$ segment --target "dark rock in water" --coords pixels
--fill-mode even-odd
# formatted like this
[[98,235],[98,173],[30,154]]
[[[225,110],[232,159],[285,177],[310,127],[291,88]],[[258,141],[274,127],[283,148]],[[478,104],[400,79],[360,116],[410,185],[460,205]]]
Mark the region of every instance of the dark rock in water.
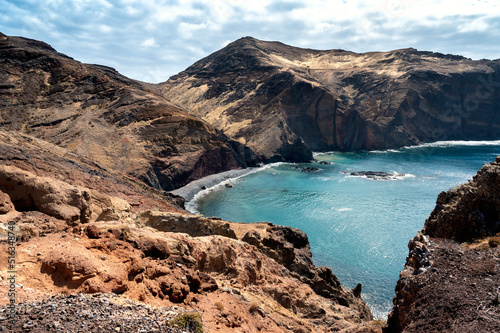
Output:
[[301,172],[316,172],[320,170],[319,168],[313,167],[306,167],[302,169]]
[[352,176],[365,177],[370,179],[379,180],[391,180],[398,179],[398,177],[401,177],[406,175],[403,173],[391,173],[385,172],[365,171],[361,171],[357,172],[352,172],[348,174]]
[[208,188],[206,186],[202,186],[201,188],[202,190],[206,190]]
[[319,164],[324,165],[330,165],[335,164],[333,162],[323,161],[319,161]]
[[225,186],[227,188],[232,188],[235,186],[230,183],[226,183]]
[[352,294],[353,293],[355,297],[361,297],[362,288],[362,284],[360,283],[358,283],[356,287],[352,290]]

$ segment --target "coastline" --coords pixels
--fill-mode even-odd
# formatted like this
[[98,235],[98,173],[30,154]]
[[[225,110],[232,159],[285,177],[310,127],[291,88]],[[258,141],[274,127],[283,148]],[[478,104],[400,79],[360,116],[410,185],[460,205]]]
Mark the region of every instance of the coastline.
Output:
[[253,168],[239,169],[231,170],[215,174],[210,175],[197,180],[193,181],[186,185],[182,187],[175,190],[169,191],[169,193],[183,197],[186,203],[191,201],[201,192],[208,189],[221,184],[232,179],[238,178],[254,172],[262,168],[263,167],[251,167]]

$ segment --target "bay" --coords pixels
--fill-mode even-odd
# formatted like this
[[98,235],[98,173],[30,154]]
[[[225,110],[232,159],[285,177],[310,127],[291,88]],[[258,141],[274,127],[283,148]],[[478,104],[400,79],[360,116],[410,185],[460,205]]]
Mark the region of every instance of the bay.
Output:
[[[438,194],[467,181],[486,163],[493,161],[500,152],[500,141],[475,142],[465,141],[446,141],[387,151],[341,153],[335,152],[315,154],[316,162],[304,164],[278,163],[264,166],[254,172],[238,178],[228,180],[234,187],[228,188],[220,184],[199,193],[187,206],[191,211],[208,216],[217,216],[233,222],[252,222],[265,221],[301,229],[308,234],[315,265],[329,266],[345,287],[354,288],[358,282],[363,284],[363,299],[368,303],[375,317],[386,318],[391,308],[394,289],[408,253],[407,244],[423,226],[434,206]],[[373,179],[349,174],[360,171],[380,171],[396,175],[389,180]],[[319,169],[314,172],[302,172],[307,167]]]

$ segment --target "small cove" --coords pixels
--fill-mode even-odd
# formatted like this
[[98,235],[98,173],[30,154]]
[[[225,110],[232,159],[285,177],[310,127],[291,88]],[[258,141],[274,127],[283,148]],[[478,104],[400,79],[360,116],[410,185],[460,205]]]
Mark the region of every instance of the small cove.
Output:
[[[500,141],[484,142],[440,142],[395,150],[343,153],[320,153],[315,155],[317,162],[305,164],[277,163],[236,175],[236,178],[224,178],[224,182],[229,182],[235,187],[227,188],[222,184],[215,185],[195,195],[187,205],[190,210],[208,216],[217,216],[234,222],[251,222],[266,221],[301,229],[308,235],[315,264],[329,266],[345,287],[352,288],[358,283],[363,283],[363,297],[376,317],[386,317],[391,308],[395,285],[406,258],[408,241],[421,229],[434,206],[437,194],[467,181],[486,163],[493,161],[500,152]],[[362,176],[351,176],[350,172],[381,171],[396,175],[389,180],[373,179]],[[301,172],[305,167],[318,168],[316,172]]]

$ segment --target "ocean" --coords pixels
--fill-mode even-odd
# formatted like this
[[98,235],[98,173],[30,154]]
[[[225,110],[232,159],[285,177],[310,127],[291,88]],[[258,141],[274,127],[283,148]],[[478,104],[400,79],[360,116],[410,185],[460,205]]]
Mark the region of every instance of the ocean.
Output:
[[[391,309],[395,286],[408,254],[407,244],[423,226],[435,205],[437,195],[469,180],[486,163],[493,161],[500,152],[500,141],[449,141],[391,150],[364,152],[332,152],[315,154],[316,162],[304,164],[278,163],[263,166],[236,178],[228,179],[197,194],[187,205],[188,210],[207,216],[217,216],[233,222],[252,222],[265,221],[301,229],[308,235],[315,264],[330,267],[343,285],[351,289],[359,283],[363,285],[362,297],[368,303],[375,317],[385,319]],[[375,179],[350,173],[362,171],[386,172],[389,177]],[[228,188],[223,185],[229,181],[234,187]]]

